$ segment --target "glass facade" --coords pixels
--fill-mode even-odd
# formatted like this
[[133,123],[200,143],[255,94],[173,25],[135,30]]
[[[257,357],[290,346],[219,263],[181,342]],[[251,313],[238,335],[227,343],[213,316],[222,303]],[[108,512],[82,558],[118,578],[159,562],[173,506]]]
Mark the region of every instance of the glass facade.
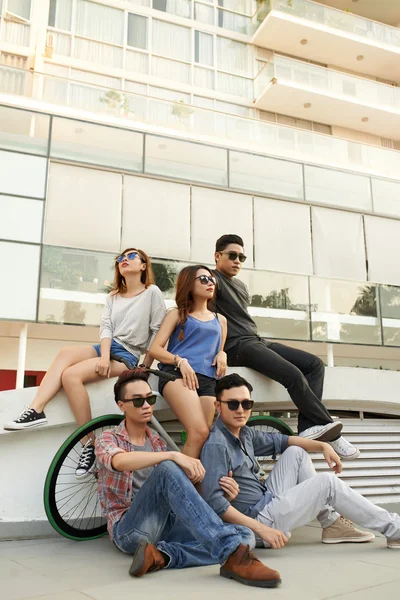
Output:
[[[121,248],[133,244],[145,248],[153,258],[157,282],[171,306],[174,295],[174,283],[180,268],[199,261],[212,266],[215,238],[231,229],[244,237],[248,259],[240,278],[249,286],[251,298],[250,311],[264,337],[281,339],[400,347],[400,284],[395,251],[387,251],[379,241],[394,245],[400,237],[400,221],[371,214],[386,199],[395,208],[397,182],[338,171],[171,138],[7,108],[0,108],[0,117],[6,122],[9,109],[18,117],[20,152],[10,148],[10,136],[1,137],[0,218],[0,274],[9,291],[0,302],[0,319],[98,326],[105,297],[112,283],[114,258]],[[310,206],[307,192],[312,186],[312,203],[326,204],[325,191],[338,209]],[[366,247],[371,281],[357,275],[358,264],[366,269]],[[352,212],[343,211],[343,195],[347,185]],[[348,271],[335,271],[337,255]],[[379,283],[370,273],[386,273]],[[29,122],[40,123],[40,128],[25,129]],[[354,198],[365,197],[365,203],[354,204]],[[338,233],[337,240],[330,230],[333,223]],[[367,205],[370,214],[361,214]]]

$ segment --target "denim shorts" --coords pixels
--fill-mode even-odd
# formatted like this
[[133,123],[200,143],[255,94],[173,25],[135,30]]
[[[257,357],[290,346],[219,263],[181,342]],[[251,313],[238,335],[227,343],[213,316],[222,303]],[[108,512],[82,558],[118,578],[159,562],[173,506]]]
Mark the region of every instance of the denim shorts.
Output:
[[[132,354],[117,342],[114,340],[112,340],[111,345],[110,354],[114,356],[117,360],[120,359],[120,362],[124,362],[128,368],[133,368],[137,366],[138,362],[138,358]],[[93,346],[96,352],[99,357],[101,356],[100,344],[98,344]]]

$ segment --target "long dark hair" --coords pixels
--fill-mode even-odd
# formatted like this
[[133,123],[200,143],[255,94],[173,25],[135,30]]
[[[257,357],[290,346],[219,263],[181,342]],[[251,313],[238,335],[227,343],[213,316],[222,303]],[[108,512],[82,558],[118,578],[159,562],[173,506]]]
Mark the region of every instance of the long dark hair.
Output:
[[114,273],[114,280],[111,292],[112,295],[124,293],[127,291],[125,279],[121,274],[119,268],[119,263],[117,263],[117,258],[130,252],[137,252],[139,257],[144,264],[146,264],[146,269],[141,272],[141,281],[145,286],[146,289],[155,282],[155,281],[150,258],[143,250],[134,248],[127,248],[115,258]]
[[[208,271],[213,276],[212,272],[207,266],[201,265],[192,265],[183,268],[179,273],[176,284],[176,292],[175,301],[178,309],[180,330],[178,338],[181,342],[184,338],[184,326],[186,322],[188,314],[192,311],[194,303],[193,290],[198,269],[203,269]],[[212,299],[208,300],[208,309],[210,303]]]

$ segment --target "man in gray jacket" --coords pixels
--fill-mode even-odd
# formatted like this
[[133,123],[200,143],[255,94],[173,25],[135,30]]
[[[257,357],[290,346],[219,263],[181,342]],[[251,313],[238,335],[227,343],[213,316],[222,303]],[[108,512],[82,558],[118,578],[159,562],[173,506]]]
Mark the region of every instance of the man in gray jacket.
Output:
[[[386,536],[388,548],[400,549],[400,516],[376,506],[352,489],[335,475],[340,474],[342,467],[340,459],[329,444],[296,436],[286,436],[279,433],[269,434],[246,426],[254,402],[251,398],[252,385],[237,374],[231,374],[216,382],[216,405],[219,416],[201,453],[201,461],[205,469],[205,476],[202,483],[202,496],[222,520],[230,524],[246,526],[254,531],[259,544],[274,548],[281,548],[286,544],[292,530],[307,524],[316,517],[322,526],[322,543],[367,542],[374,539],[374,533],[357,530],[349,519],[364,527],[381,532]],[[258,477],[259,467],[255,456],[281,455],[264,484]],[[230,471],[239,486],[239,493],[231,503],[226,499],[219,483],[220,478]],[[308,452],[322,452],[327,463],[334,473],[316,473]]]

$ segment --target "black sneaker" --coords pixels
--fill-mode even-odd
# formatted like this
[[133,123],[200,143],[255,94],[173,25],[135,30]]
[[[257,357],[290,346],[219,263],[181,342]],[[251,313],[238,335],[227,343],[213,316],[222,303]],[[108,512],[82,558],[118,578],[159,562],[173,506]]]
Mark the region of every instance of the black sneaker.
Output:
[[30,428],[43,425],[47,423],[47,419],[44,412],[38,413],[35,409],[31,408],[26,408],[21,414],[19,418],[13,421],[6,423],[3,427],[4,430],[11,431],[16,431]]
[[83,479],[95,471],[96,467],[95,463],[96,459],[95,453],[95,449],[93,445],[92,440],[88,440],[83,447],[81,454],[79,458],[78,465],[75,471],[76,479]]

